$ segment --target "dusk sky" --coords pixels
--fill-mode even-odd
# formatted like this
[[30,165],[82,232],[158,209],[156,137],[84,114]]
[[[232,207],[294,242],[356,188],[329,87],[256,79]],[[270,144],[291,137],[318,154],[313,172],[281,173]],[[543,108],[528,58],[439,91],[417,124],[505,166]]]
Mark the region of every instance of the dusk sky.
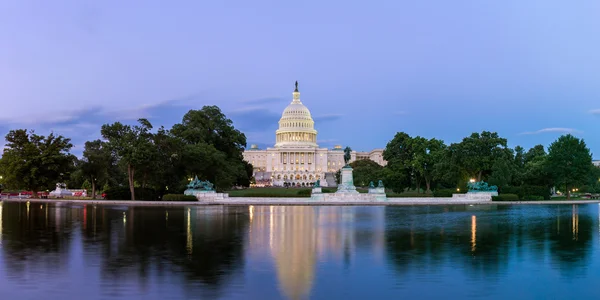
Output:
[[397,131],[442,139],[448,144],[459,141],[473,132],[496,131],[513,146],[548,145],[562,134],[569,133],[584,138],[595,159],[600,159],[600,1],[505,0],[501,1],[180,1],[45,1],[8,0],[0,2],[0,135],[4,136],[10,129],[27,128],[46,135],[50,130],[73,139],[75,154],[80,154],[85,141],[100,138],[100,125],[117,121],[130,122],[145,116],[156,126],[175,124],[190,109],[199,109],[204,105],[218,105],[247,136],[249,145],[273,146],[280,112],[291,102],[294,83],[298,79],[302,100],[314,116],[320,146],[329,147],[338,144],[360,150],[382,149]]

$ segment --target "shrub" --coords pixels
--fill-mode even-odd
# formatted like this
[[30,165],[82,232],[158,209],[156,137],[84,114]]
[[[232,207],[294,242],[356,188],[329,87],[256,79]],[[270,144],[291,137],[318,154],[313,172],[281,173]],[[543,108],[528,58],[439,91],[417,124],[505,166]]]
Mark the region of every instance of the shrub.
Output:
[[391,197],[412,198],[419,198],[432,197],[432,194],[428,193],[407,192],[406,192],[402,192],[404,193],[386,193],[387,197]]
[[457,189],[436,189],[433,193],[433,197],[452,197],[453,195],[454,194],[463,193],[465,192],[457,191],[455,190]]
[[191,195],[175,194],[167,194],[163,196],[162,201],[198,201],[198,200],[195,196]]
[[495,201],[519,201],[519,196],[516,194],[510,194],[506,193],[508,194],[500,194],[497,196],[492,196],[492,200]]
[[532,200],[536,201],[545,200],[543,196],[531,195],[527,195],[522,198],[524,200]]
[[[107,200],[131,200],[131,196],[130,192],[129,187],[113,187],[108,189],[104,191]],[[148,188],[135,188],[135,194],[136,200],[155,201],[160,200],[155,190]]]
[[533,196],[537,196],[543,198],[540,200],[550,200],[551,193],[550,192],[550,188],[543,186],[522,185],[524,186],[521,186],[521,193],[518,195],[523,199],[528,196],[530,197]]
[[525,197],[530,196],[537,196],[542,197],[542,200],[550,200],[550,189],[544,186],[522,185],[524,186],[508,186],[500,188],[500,192],[504,194],[517,194],[521,199],[525,199]]
[[298,196],[306,197],[311,195],[311,190],[305,189],[303,190],[299,190],[297,193]]
[[499,193],[506,194],[513,194],[520,195],[521,193],[521,187],[519,186],[504,186],[499,189]]

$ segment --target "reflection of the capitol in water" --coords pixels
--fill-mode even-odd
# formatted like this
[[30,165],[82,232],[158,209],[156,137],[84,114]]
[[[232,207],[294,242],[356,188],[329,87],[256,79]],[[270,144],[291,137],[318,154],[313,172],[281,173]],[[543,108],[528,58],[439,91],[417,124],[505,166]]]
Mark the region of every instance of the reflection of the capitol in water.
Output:
[[[250,223],[247,252],[252,257],[271,256],[276,271],[280,290],[288,299],[304,299],[309,297],[317,274],[316,270],[317,260],[340,261],[344,264],[351,264],[353,257],[357,253],[356,248],[368,248],[369,252],[381,258],[384,250],[385,210],[381,208],[360,207],[296,206],[249,206]],[[366,223],[365,230],[361,232],[361,225]]]

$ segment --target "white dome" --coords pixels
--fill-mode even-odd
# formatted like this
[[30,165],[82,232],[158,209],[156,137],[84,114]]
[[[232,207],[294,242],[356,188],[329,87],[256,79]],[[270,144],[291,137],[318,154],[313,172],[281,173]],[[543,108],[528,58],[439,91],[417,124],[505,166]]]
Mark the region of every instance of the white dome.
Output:
[[314,123],[309,110],[300,100],[300,94],[296,88],[293,94],[293,101],[285,108],[279,121],[279,128],[276,132],[276,142],[275,147],[284,147],[288,146],[293,147],[305,146],[312,147],[317,147],[316,140],[316,136],[317,132],[314,128]]
[[287,106],[284,110],[282,115],[281,120],[308,120],[312,121],[311,113],[310,113],[309,109],[300,102],[296,103],[293,102]]

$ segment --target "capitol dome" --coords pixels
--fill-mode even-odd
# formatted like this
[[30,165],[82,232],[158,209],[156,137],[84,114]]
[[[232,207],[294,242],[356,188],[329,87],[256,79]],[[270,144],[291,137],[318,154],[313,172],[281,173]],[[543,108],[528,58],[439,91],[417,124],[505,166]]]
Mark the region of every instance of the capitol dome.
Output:
[[297,82],[296,83],[296,88],[293,94],[293,101],[285,108],[279,121],[279,128],[276,132],[276,142],[275,147],[296,147],[300,146],[313,147],[317,147],[316,140],[317,131],[314,128],[314,123],[309,110],[300,100],[300,95]]

